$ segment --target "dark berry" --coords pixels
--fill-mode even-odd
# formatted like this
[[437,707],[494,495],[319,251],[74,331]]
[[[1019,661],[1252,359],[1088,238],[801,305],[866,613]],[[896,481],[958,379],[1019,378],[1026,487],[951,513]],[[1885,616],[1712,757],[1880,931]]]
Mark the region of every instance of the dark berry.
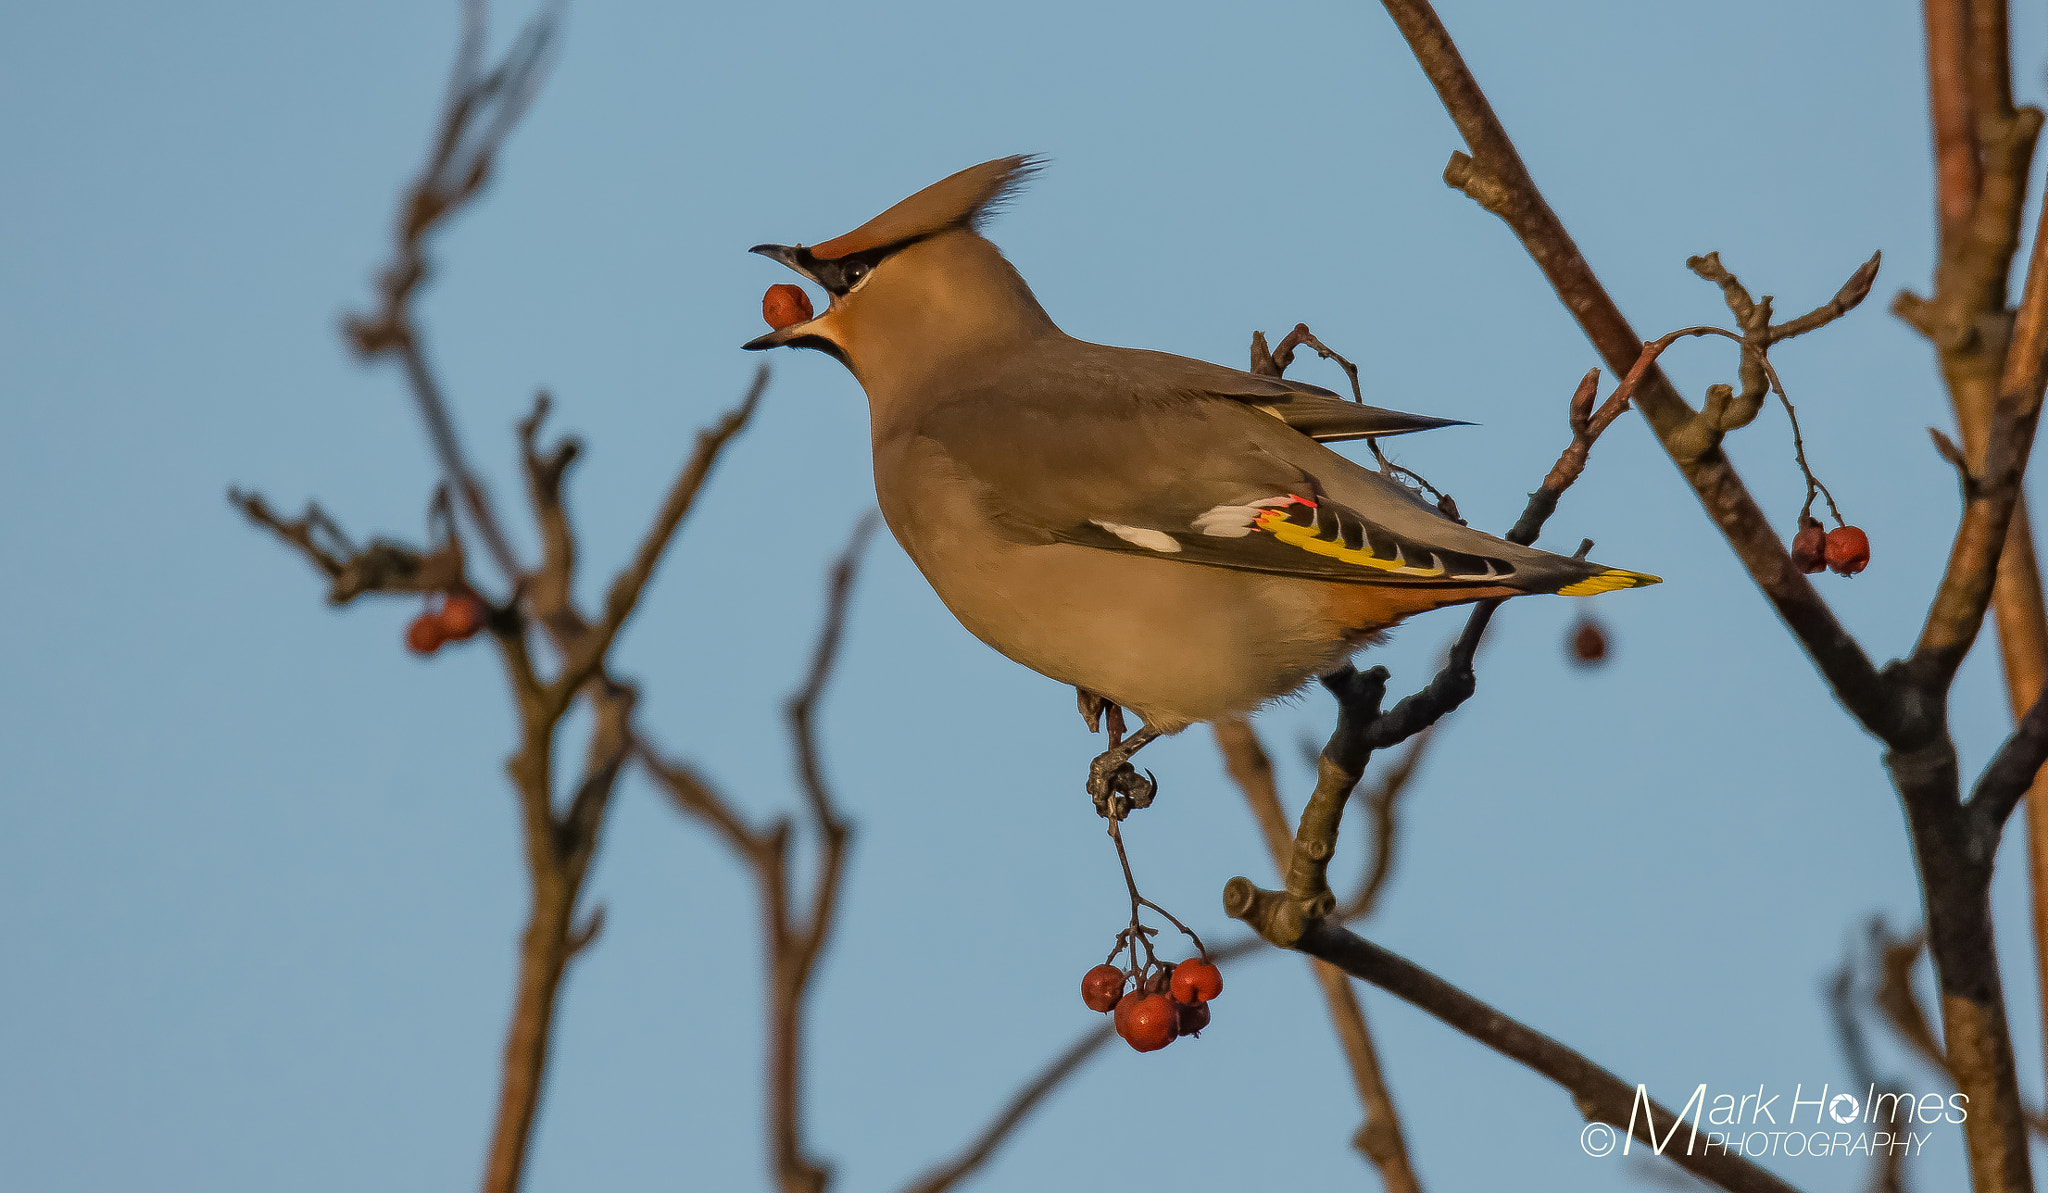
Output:
[[1793,539],[1790,554],[1794,564],[1802,573],[1811,574],[1821,572],[1827,565],[1827,536],[1821,524],[1808,517]]
[[1597,665],[1605,659],[1609,648],[1606,634],[1597,621],[1589,617],[1580,619],[1573,631],[1569,644],[1571,660],[1583,666]]

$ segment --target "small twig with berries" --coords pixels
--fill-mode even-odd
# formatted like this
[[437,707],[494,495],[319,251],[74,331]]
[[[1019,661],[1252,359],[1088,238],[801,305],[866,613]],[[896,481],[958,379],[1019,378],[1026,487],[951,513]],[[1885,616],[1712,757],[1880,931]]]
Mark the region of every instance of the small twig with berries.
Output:
[[[1882,261],[1880,252],[1861,265],[1829,301],[1794,319],[1772,325],[1772,296],[1753,298],[1743,284],[1723,266],[1717,253],[1712,252],[1686,261],[1693,273],[1720,286],[1728,307],[1743,333],[1714,332],[1743,344],[1740,375],[1744,388],[1739,396],[1727,385],[1709,386],[1705,406],[1674,438],[1673,454],[1695,459],[1719,444],[1721,436],[1753,421],[1768,389],[1782,404],[1791,426],[1795,460],[1807,485],[1805,495],[1789,554],[1799,572],[1811,574],[1827,569],[1848,577],[1865,569],[1870,557],[1867,533],[1845,522],[1834,497],[1810,467],[1797,414],[1767,353],[1775,344],[1823,327],[1855,309],[1870,292]],[[1816,496],[1824,500],[1837,528],[1829,532],[1811,513]]]
[[[1148,1052],[1163,1048],[1181,1036],[1196,1036],[1212,1019],[1208,1005],[1222,990],[1221,973],[1198,936],[1171,913],[1139,895],[1115,819],[1110,820],[1110,835],[1116,844],[1131,902],[1131,924],[1118,932],[1104,963],[1087,971],[1082,982],[1082,1000],[1091,1010],[1114,1013],[1115,1030],[1135,1051]],[[1162,961],[1157,957],[1151,938],[1160,931],[1140,922],[1140,907],[1148,907],[1165,917],[1195,944],[1198,956],[1178,962]],[[1127,968],[1114,964],[1121,953],[1129,958]]]
[[[1125,761],[1117,769],[1136,783],[1136,791],[1126,791],[1126,784],[1113,780],[1111,789],[1097,795],[1098,812],[1108,821],[1108,834],[1115,847],[1129,898],[1129,925],[1119,931],[1105,964],[1091,971],[1084,983],[1084,1000],[1097,1010],[1110,1010],[1116,1006],[1126,979],[1133,982],[1138,997],[1128,1000],[1134,1009],[1137,1003],[1167,992],[1176,964],[1158,959],[1151,939],[1159,931],[1142,923],[1141,910],[1148,907],[1165,918],[1194,944],[1203,965],[1214,971],[1200,937],[1170,911],[1141,896],[1119,826],[1133,808],[1147,806],[1153,784],[1149,776],[1139,780]],[[1194,1035],[1209,1022],[1206,999],[1183,999],[1171,1006],[1154,1006],[1136,1020],[1136,1009],[1118,1014],[1116,1031],[1141,1052],[1163,1047],[1180,1034]],[[1136,738],[1126,743],[1121,707],[1085,690],[1078,692],[1081,710],[1093,728],[1106,715],[1111,747],[1097,762],[1093,770],[1103,772],[1106,759],[1128,758],[1126,751],[1144,743]],[[1111,964],[1119,953],[1128,953],[1129,969],[1119,969]],[[1105,995],[1095,990],[1115,974],[1115,988]]]

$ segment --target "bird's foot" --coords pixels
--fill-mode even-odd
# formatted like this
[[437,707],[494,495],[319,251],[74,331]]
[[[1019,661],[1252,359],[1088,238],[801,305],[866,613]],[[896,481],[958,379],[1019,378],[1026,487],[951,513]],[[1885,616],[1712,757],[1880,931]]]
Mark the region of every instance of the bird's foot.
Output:
[[1115,743],[1091,762],[1087,788],[1099,815],[1120,822],[1133,809],[1148,807],[1156,794],[1156,782],[1149,772],[1142,776],[1130,761],[1131,756],[1159,735],[1155,730],[1144,728],[1127,740]]

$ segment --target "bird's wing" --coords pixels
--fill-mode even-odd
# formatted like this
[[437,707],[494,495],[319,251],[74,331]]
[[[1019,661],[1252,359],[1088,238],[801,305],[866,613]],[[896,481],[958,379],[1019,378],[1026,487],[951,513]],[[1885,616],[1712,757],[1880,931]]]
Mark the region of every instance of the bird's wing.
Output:
[[1446,518],[1395,483],[1238,402],[1104,386],[1078,401],[1056,372],[997,378],[926,410],[914,432],[972,483],[989,516],[1018,541],[1068,543],[1194,564],[1358,584],[1587,593],[1651,582],[1655,579],[1517,546]]
[[1314,441],[1330,442],[1397,435],[1449,426],[1470,425],[1460,420],[1413,414],[1375,407],[1346,399],[1330,390],[1303,382],[1249,373],[1204,361],[1146,350],[1113,348],[1088,343],[1078,352],[1085,362],[1118,373],[1142,372],[1149,384],[1191,396],[1228,399],[1269,414]]

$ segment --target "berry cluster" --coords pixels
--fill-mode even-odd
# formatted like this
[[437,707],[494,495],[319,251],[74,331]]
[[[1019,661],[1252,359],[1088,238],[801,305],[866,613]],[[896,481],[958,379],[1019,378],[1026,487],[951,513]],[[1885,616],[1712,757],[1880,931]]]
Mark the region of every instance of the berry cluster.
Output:
[[1866,533],[1854,525],[1842,525],[1831,531],[1824,531],[1822,523],[1806,514],[1801,515],[1801,527],[1793,539],[1790,554],[1795,565],[1802,573],[1812,574],[1828,569],[1845,576],[1855,575],[1869,565],[1870,547]]
[[1211,1022],[1209,1002],[1221,993],[1222,979],[1219,969],[1204,957],[1176,963],[1153,961],[1130,973],[1108,962],[1091,968],[1083,977],[1082,998],[1091,1011],[1112,1012],[1116,1032],[1134,1049],[1141,1052],[1160,1050],[1181,1036],[1195,1036]]
[[448,595],[437,609],[430,603],[427,609],[409,625],[406,636],[407,648],[418,655],[430,655],[449,642],[465,640],[475,635],[485,625],[488,611],[482,600],[465,590]]

